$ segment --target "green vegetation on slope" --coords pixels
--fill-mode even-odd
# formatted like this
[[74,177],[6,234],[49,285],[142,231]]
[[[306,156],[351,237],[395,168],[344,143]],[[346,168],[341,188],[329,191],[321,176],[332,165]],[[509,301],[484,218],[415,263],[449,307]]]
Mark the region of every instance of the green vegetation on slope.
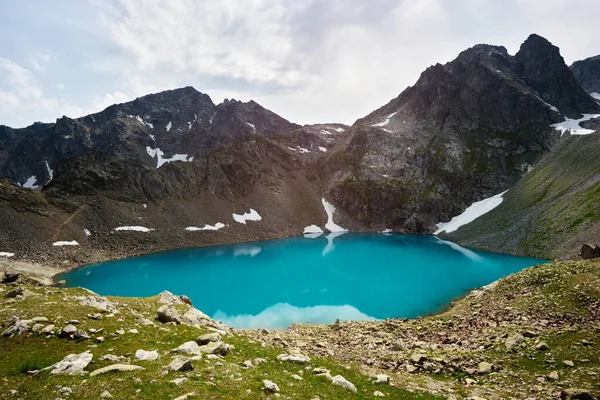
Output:
[[600,152],[600,133],[581,136],[572,136],[562,139],[554,150],[543,158],[541,162],[524,176],[505,196],[502,204],[490,212],[452,233],[445,236],[464,245],[490,250],[552,259],[573,257],[577,255],[582,245],[588,241],[597,241],[600,230]]

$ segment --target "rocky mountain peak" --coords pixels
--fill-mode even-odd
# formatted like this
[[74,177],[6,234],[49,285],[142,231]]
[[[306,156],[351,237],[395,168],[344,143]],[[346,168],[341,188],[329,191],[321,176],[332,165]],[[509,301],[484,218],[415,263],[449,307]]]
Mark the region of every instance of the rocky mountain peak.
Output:
[[573,73],[578,80],[584,90],[590,93],[600,93],[600,55],[592,57],[580,61],[576,61],[570,68]]
[[522,67],[522,77],[526,83],[536,90],[539,95],[547,102],[557,107],[564,115],[574,118],[580,118],[582,113],[591,113],[600,112],[600,107],[579,85],[575,77],[560,54],[559,48],[553,45],[546,39],[533,33],[521,46],[515,57]]

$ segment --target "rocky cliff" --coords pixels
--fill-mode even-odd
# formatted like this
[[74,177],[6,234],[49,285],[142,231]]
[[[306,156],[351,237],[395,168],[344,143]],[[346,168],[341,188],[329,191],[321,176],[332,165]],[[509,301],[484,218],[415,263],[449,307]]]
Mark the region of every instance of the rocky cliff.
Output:
[[599,98],[600,96],[600,55],[588,58],[584,60],[577,61],[570,67],[574,75],[578,80],[583,89],[589,93],[596,93]]

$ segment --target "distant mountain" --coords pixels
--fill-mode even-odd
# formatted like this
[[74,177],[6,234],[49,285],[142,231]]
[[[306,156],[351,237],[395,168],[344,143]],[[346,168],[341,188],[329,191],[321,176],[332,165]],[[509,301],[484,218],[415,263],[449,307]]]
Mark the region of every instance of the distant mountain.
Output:
[[346,145],[328,158],[326,169],[331,170],[330,195],[347,215],[356,218],[361,226],[388,227],[401,232],[432,232],[435,224],[457,215],[474,201],[499,193],[515,183],[555,145],[561,134],[550,126],[568,117],[579,118],[584,113],[600,112],[600,107],[579,85],[560,55],[558,49],[540,36],[531,35],[514,57],[502,46],[478,45],[464,51],[454,60],[444,65],[437,64],[424,71],[415,85],[404,90],[399,96],[355,123]]
[[267,136],[301,127],[292,123],[252,101],[245,103],[234,100],[228,100],[216,106],[207,94],[200,93],[190,86],[141,97],[131,102],[111,106],[101,112],[76,119],[62,117],[53,124],[34,124],[28,128],[16,129],[0,126],[0,176],[7,177],[23,185],[29,181],[29,186],[41,186],[50,180],[55,165],[62,157],[71,157],[98,151],[104,152],[108,155],[156,167],[172,160],[190,160],[199,152],[209,150],[243,136],[258,134]]
[[583,89],[589,93],[596,93],[595,98],[600,100],[600,55],[597,56],[574,62],[570,68],[576,78],[577,78]]

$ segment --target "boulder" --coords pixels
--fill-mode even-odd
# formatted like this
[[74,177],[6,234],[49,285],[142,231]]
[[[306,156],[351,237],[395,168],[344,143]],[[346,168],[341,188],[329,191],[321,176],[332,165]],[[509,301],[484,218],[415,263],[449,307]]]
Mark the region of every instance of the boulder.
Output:
[[155,350],[151,351],[147,351],[140,349],[138,349],[134,355],[134,359],[137,361],[151,361],[156,360],[160,357],[159,356],[158,352]]
[[89,336],[85,331],[81,330],[76,330],[75,334],[74,332],[73,334],[73,338],[77,340],[87,340],[91,338]]
[[544,341],[540,342],[535,346],[537,350],[544,351],[548,350],[550,349],[546,342],[542,342]]
[[157,312],[157,320],[164,323],[174,322],[178,324],[182,323],[182,318],[175,308],[172,305],[168,304],[160,307]]
[[269,380],[263,380],[263,387],[265,391],[272,393],[278,393],[280,390],[277,384]]
[[[170,305],[177,304],[186,304],[186,303],[183,299],[183,297],[185,297],[189,302],[189,298],[186,296],[180,296],[175,295],[170,292],[166,290],[160,293],[159,294],[159,303],[164,304]],[[191,306],[191,302],[190,300],[190,304]]]
[[524,337],[520,334],[515,334],[508,337],[505,342],[505,345],[508,350],[512,350],[516,348],[519,344],[523,343],[524,339]]
[[356,393],[357,391],[356,387],[350,382],[340,375],[337,375],[332,378],[331,383],[338,386],[348,389]]
[[102,368],[98,369],[90,373],[90,377],[105,374],[111,372],[128,372],[132,371],[143,370],[144,368],[140,366],[135,365],[123,364],[115,364]]
[[375,378],[374,384],[379,385],[388,385],[390,382],[390,378],[388,375],[382,374],[377,374]]
[[488,374],[492,372],[492,367],[493,367],[491,363],[483,361],[484,362],[480,362],[477,367],[477,370],[479,374]]
[[184,372],[188,371],[193,370],[193,367],[192,360],[188,358],[182,357],[177,357],[170,363],[168,367],[170,371],[179,372]]
[[588,259],[592,259],[600,257],[600,247],[596,245],[586,244],[584,244],[581,249],[581,253],[580,254],[582,259],[586,260]]
[[214,333],[210,333],[203,335],[199,336],[196,340],[197,345],[205,345],[211,342],[217,342],[221,340],[221,335],[216,332],[212,332]]
[[573,388],[562,390],[560,399],[565,400],[595,400],[592,392],[585,389]]
[[203,353],[210,354],[225,356],[230,352],[230,346],[220,341],[216,342],[211,342],[205,345],[199,347],[199,351]]
[[200,348],[196,342],[194,341],[189,341],[172,350],[171,352],[173,353],[177,353],[191,355],[196,355],[201,353]]
[[4,298],[14,298],[18,296],[23,296],[25,292],[25,288],[21,287],[17,287],[8,291],[4,296]]
[[112,394],[108,391],[106,390],[102,392],[100,396],[102,398],[113,398]]
[[103,297],[94,294],[87,296],[76,296],[75,299],[78,300],[80,305],[92,307],[105,312],[110,313],[118,313],[119,311],[114,303],[110,302],[107,298]]
[[19,336],[21,333],[28,332],[30,329],[29,325],[30,321],[28,320],[22,320],[17,317],[13,317],[11,324],[7,329],[0,334],[0,336],[5,337]]
[[20,276],[20,273],[3,272],[5,273],[1,282],[3,284],[7,284],[12,283],[17,281]]
[[310,362],[310,358],[308,356],[300,354],[280,354],[277,358],[278,360],[283,361],[287,361],[300,364],[304,364]]
[[88,351],[78,354],[70,354],[65,357],[61,361],[57,363],[52,366],[51,374],[57,374],[76,375],[85,373],[83,370],[86,368],[93,358],[93,355]]
[[77,328],[73,325],[66,325],[61,331],[60,336],[63,337],[69,337],[77,332]]

